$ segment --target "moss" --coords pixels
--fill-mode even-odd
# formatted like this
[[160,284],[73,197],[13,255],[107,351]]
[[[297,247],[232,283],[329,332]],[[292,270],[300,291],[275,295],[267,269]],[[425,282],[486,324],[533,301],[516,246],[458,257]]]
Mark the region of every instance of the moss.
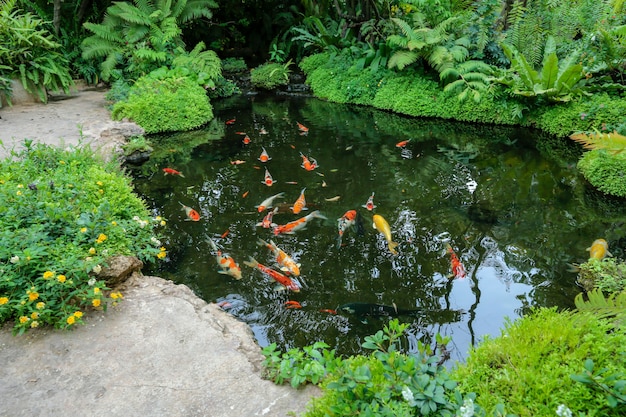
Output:
[[589,183],[604,193],[620,197],[626,197],[626,158],[623,153],[617,154],[613,154],[604,150],[594,150],[584,153],[578,164],[578,168]]

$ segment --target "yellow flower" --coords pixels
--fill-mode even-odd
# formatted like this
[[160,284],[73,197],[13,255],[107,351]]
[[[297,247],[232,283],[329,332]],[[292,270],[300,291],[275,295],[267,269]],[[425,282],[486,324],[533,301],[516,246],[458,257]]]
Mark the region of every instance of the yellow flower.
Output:
[[23,188],[24,187],[23,184],[19,184],[18,183],[17,188]]
[[99,189],[98,191],[101,195],[102,193],[103,195],[104,191],[103,189]]
[[7,304],[9,300],[8,297],[0,297],[0,305],[2,305]]
[[39,293],[33,290],[28,290],[27,293],[29,297],[29,301],[34,301],[39,298]]
[[97,244],[104,242],[107,238],[106,234],[100,233],[96,241]]
[[64,283],[66,280],[66,276],[61,274],[57,276],[57,280],[61,283]]
[[94,293],[95,295],[99,295],[101,292],[100,288],[96,287],[94,289]]
[[30,319],[26,316],[21,316],[19,319],[20,323],[22,324],[28,322]]
[[65,165],[65,161],[61,160],[60,159],[59,164],[64,165]]
[[119,292],[112,292],[110,295],[111,298],[114,299],[119,299],[123,298],[123,295]]
[[156,216],[155,219],[157,221],[161,221],[162,219],[162,217],[160,216]]
[[16,194],[19,196],[23,195],[22,194],[22,191],[20,191],[18,190]]
[[37,312],[32,312],[31,314],[31,318],[34,319],[38,319],[39,317],[39,313]]
[[43,277],[43,279],[47,279],[46,280],[51,278],[55,275],[54,274],[53,272],[48,270],[49,271],[44,272]]
[[67,324],[69,325],[73,325],[75,322],[75,318],[72,314],[72,316],[69,316],[66,320]]
[[113,226],[117,226],[118,223],[116,221],[112,221],[111,223]]
[[78,311],[74,312],[73,316],[74,316],[79,319],[83,316],[83,313],[81,311]]
[[32,321],[30,325],[31,328],[35,328],[38,327],[39,324],[38,321],[34,320],[36,321]]
[[163,259],[167,256],[166,252],[162,252],[164,251],[157,253],[157,258],[162,259]]
[[165,220],[161,220],[160,223],[161,226],[165,226],[166,225],[166,221]]
[[101,181],[97,181],[96,184],[101,187],[103,186],[103,182]]
[[82,227],[80,230],[81,233],[85,233],[87,232],[87,228],[86,227]]
[[40,310],[44,309],[45,305],[45,303],[43,302],[39,302],[36,304],[36,308]]
[[93,307],[99,307],[101,304],[101,300],[99,299],[93,299],[92,302]]

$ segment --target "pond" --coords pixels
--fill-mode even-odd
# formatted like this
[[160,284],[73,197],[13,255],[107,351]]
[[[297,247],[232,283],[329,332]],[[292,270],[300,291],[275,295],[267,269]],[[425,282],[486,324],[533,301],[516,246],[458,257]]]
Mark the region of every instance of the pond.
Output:
[[[250,326],[261,347],[275,342],[282,350],[324,341],[343,355],[361,353],[364,337],[375,333],[393,316],[410,325],[404,342],[406,351],[416,351],[418,340],[429,344],[437,333],[451,336],[451,360],[464,360],[469,348],[487,335],[498,336],[507,318],[515,319],[534,306],[573,307],[573,298],[581,291],[567,265],[586,261],[592,240],[606,237],[615,255],[622,241],[624,209],[591,191],[575,168],[580,149],[566,141],[540,137],[538,132],[518,128],[483,126],[403,117],[374,109],[334,104],[311,98],[245,96],[213,102],[216,117],[206,129],[164,136],[150,161],[135,171],[136,188],[154,213],[168,220],[162,239],[169,257],[146,272],[185,284],[206,301],[220,303],[224,309]],[[271,241],[300,264],[300,276],[291,276],[301,291],[288,291],[269,276],[243,263],[251,258],[278,271],[273,253],[258,240]],[[288,235],[258,225],[271,209],[259,213],[257,205],[280,192],[285,197],[275,199],[273,222],[281,226],[317,211],[324,218],[312,218],[304,229]],[[220,273],[210,239],[241,266],[241,280]],[[387,221],[398,254],[392,254],[384,235],[372,227],[374,213]],[[338,219],[352,209],[358,216],[338,245]],[[304,190],[307,210],[295,215],[290,209]],[[452,276],[452,256],[456,256],[466,272]],[[190,222],[182,205],[196,209],[201,220]],[[303,155],[319,166],[311,170],[303,169]],[[185,176],[165,175],[163,168],[175,168]],[[259,159],[264,149],[271,159],[263,162]],[[374,209],[364,207],[372,194]],[[275,183],[265,185],[266,171]]]

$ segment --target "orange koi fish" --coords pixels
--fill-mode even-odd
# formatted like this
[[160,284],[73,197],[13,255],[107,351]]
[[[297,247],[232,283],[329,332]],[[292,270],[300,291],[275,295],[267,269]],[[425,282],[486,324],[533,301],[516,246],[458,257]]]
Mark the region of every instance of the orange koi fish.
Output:
[[273,216],[275,214],[279,211],[277,206],[273,211],[268,212],[268,214],[263,218],[261,222],[258,223],[254,226],[258,227],[261,226],[264,228],[268,228],[266,229],[272,228],[277,226],[277,224],[272,222]]
[[249,136],[247,135],[246,134],[242,141],[243,143],[243,144],[247,145],[247,144],[251,143],[251,140]]
[[300,195],[292,207],[290,207],[293,213],[294,214],[298,214],[303,210],[307,210],[306,206],[306,202],[304,193],[306,189],[306,188],[302,189],[302,190]]
[[290,301],[286,301],[285,304],[287,309],[301,309],[302,307],[302,306],[298,301],[288,300]]
[[163,168],[164,175],[177,175],[184,178],[184,175],[180,172],[174,169],[170,168]]
[[308,171],[312,171],[319,167],[316,160],[313,158],[306,158],[308,157],[301,153],[300,154],[301,158],[302,156],[302,168],[303,168]]
[[232,125],[236,122],[236,118],[234,118],[229,120],[228,120],[224,123],[227,125]]
[[452,273],[451,277],[459,278],[463,278],[467,275],[464,267],[452,247],[448,244],[446,244],[447,251],[450,255],[451,259],[451,269]]
[[302,124],[296,121],[298,128],[299,131],[303,134],[307,134],[309,130],[309,128]]
[[255,206],[260,214],[260,212],[262,212],[267,209],[273,207],[273,201],[278,198],[283,198],[284,196],[284,192],[281,192],[266,199],[257,206]]
[[366,202],[367,203],[361,206],[363,207],[370,211],[377,207],[374,203],[373,201],[374,199],[374,195],[375,193],[373,192]]
[[295,276],[300,276],[300,271],[299,269],[301,265],[297,263],[271,240],[269,243],[261,239],[258,239],[258,245],[267,247],[276,257],[276,262],[280,265],[283,272],[287,272]]
[[212,249],[215,254],[216,258],[219,268],[218,273],[231,276],[237,280],[239,280],[242,278],[242,274],[241,269],[237,263],[233,259],[233,258],[222,252],[218,249],[215,243],[211,239],[207,239],[207,241],[210,245]]
[[250,191],[246,191],[242,194],[242,198],[246,198],[248,196],[249,192]]
[[264,147],[262,147],[262,152],[260,156],[259,155],[258,160],[265,163],[272,159],[268,154]]
[[247,161],[240,160],[236,160],[234,161],[230,161],[230,164],[233,165],[239,165],[244,163]]
[[274,181],[271,175],[267,169],[266,167],[265,172],[264,182],[263,180],[262,183],[268,186],[271,186],[277,182],[278,181]]
[[596,239],[589,248],[585,249],[590,252],[590,259],[602,260],[607,256],[612,256],[608,249],[608,242],[604,239]]
[[321,309],[318,311],[325,313],[336,315],[337,313],[337,311],[333,309]]
[[279,225],[274,227],[273,231],[274,235],[283,234],[292,234],[297,231],[305,229],[308,222],[315,218],[324,219],[328,219],[317,210],[308,215],[294,221],[288,223],[284,225]]
[[338,219],[338,240],[336,246],[338,250],[341,246],[343,236],[347,229],[351,227],[355,224],[357,216],[357,210],[348,210],[342,217]]
[[178,202],[181,204],[182,208],[185,212],[189,220],[194,221],[199,221],[201,217],[200,216],[198,212],[192,208],[185,205],[181,202]]
[[396,143],[396,145],[395,146],[399,148],[404,148],[409,143],[411,139],[407,140],[406,140]]
[[255,268],[259,270],[265,274],[269,276],[281,285],[290,290],[294,292],[299,292],[300,288],[295,282],[285,275],[266,266],[261,264],[253,258],[249,256],[249,261],[244,261],[244,264],[250,267]]
[[240,135],[246,135],[246,132],[237,131],[239,132],[235,132],[235,134]]

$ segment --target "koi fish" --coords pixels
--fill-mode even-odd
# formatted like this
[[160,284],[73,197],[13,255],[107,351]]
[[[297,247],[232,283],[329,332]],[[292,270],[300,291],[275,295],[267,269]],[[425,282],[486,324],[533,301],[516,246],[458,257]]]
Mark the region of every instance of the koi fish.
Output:
[[373,192],[366,202],[367,203],[361,206],[363,207],[370,211],[377,207],[374,203],[373,201],[374,199],[374,195],[375,193]]
[[306,206],[306,202],[304,193],[306,189],[306,188],[302,189],[302,190],[300,195],[292,207],[290,207],[293,213],[294,214],[298,214],[303,210],[307,210]]
[[174,169],[170,168],[163,168],[164,175],[177,175],[184,178],[184,175],[180,172]]
[[343,236],[347,229],[351,227],[355,224],[357,216],[358,215],[356,210],[348,210],[342,217],[338,219],[338,240],[336,246],[338,250],[341,246]]
[[249,192],[250,191],[246,191],[242,194],[242,198],[246,198],[248,196]]
[[247,145],[247,144],[251,143],[251,140],[249,136],[247,135],[246,134],[242,141],[243,143],[243,144]]
[[302,307],[302,306],[298,301],[288,300],[290,301],[286,301],[285,304],[287,309],[301,309]]
[[301,156],[303,161],[301,167],[308,171],[312,171],[319,167],[316,160],[313,158],[309,158],[303,154],[301,152],[300,155]]
[[325,313],[336,315],[337,313],[337,311],[333,309],[321,309],[318,311]]
[[233,260],[233,258],[226,254],[221,252],[211,238],[206,240],[210,245],[215,254],[216,259],[219,267],[218,273],[231,276],[237,280],[239,280],[242,278],[242,274],[240,266]]
[[277,206],[273,211],[268,212],[268,214],[263,218],[261,222],[258,223],[254,226],[258,227],[261,226],[264,228],[272,228],[277,226],[277,224],[272,222],[273,216],[275,214],[279,211]]
[[236,118],[234,118],[229,120],[228,120],[224,123],[227,125],[232,125],[236,122]]
[[315,218],[324,219],[328,219],[317,210],[316,210],[311,213],[301,218],[283,225],[277,225],[273,230],[274,235],[283,234],[292,234],[297,231],[305,229],[308,222]]
[[268,134],[269,133],[264,127],[260,129],[259,134],[264,135]]
[[258,239],[258,245],[267,247],[276,257],[276,262],[281,266],[281,270],[289,273],[295,276],[299,276],[300,272],[299,268],[301,265],[297,263],[271,240],[269,243],[261,239]]
[[271,175],[267,169],[266,167],[265,172],[264,182],[263,180],[262,183],[268,186],[271,186],[277,182],[278,181],[274,181]]
[[257,209],[259,213],[273,206],[273,201],[278,198],[283,198],[284,196],[284,192],[281,192],[266,199],[257,206],[255,206]]
[[244,262],[244,264],[252,268],[258,269],[263,273],[269,276],[277,282],[286,288],[294,292],[299,292],[300,288],[295,282],[285,275],[266,266],[261,264],[253,258],[249,256],[249,260]]
[[388,244],[389,251],[394,255],[398,254],[397,250],[395,249],[398,245],[398,243],[392,241],[391,231],[388,222],[380,215],[377,214],[373,216],[373,227],[378,231],[383,234]]
[[341,196],[337,195],[337,196],[330,198],[325,198],[325,201],[330,202],[335,202],[340,200],[341,198]]
[[199,221],[201,217],[200,216],[198,212],[192,208],[185,205],[181,202],[178,202],[181,204],[182,208],[185,212],[189,220],[194,221]]
[[236,160],[234,161],[230,161],[230,164],[233,165],[239,165],[244,163],[247,161],[240,160]]
[[589,248],[585,249],[590,252],[590,259],[602,260],[607,256],[613,256],[608,250],[608,242],[604,239],[596,239]]
[[272,159],[268,154],[264,147],[262,147],[262,152],[258,159],[259,161],[263,162],[267,162]]
[[406,140],[396,143],[396,145],[395,146],[399,148],[404,148],[409,143],[411,139],[407,140]]
[[453,249],[450,244],[446,244],[447,251],[450,255],[451,259],[451,265],[452,277],[459,278],[465,278],[466,274],[465,268],[461,262]]
[[302,124],[296,121],[298,128],[299,131],[303,134],[307,134],[309,130],[309,128]]
[[245,135],[248,133],[239,131],[237,132],[235,132],[235,134],[240,135]]

